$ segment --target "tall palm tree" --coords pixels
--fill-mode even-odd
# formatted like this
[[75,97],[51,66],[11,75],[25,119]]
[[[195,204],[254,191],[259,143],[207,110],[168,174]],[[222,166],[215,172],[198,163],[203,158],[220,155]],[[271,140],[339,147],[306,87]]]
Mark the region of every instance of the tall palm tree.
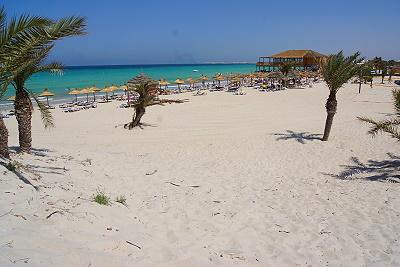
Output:
[[360,64],[358,69],[357,76],[359,83],[359,93],[361,93],[361,88],[362,82],[364,82],[368,80],[371,74],[371,71],[372,69],[370,65],[366,63],[362,64]]
[[289,73],[293,68],[293,64],[290,62],[283,62],[281,66],[279,68],[280,72],[284,75],[285,79],[284,80],[284,85],[286,88],[287,84],[287,77]]
[[395,114],[395,118],[385,120],[381,121],[376,121],[368,118],[362,117],[358,117],[358,119],[364,122],[366,122],[373,125],[371,129],[367,132],[370,134],[374,136],[380,132],[384,132],[389,134],[394,138],[400,141],[400,133],[399,129],[400,121],[400,90],[393,90],[392,92],[394,103]]
[[1,112],[0,115],[0,159],[1,157],[9,159],[10,158],[8,148],[8,131],[4,123],[3,118]]
[[[37,28],[50,25],[51,21],[41,17],[35,17],[22,16],[18,19],[12,18],[9,23],[6,23],[6,13],[4,7],[0,7],[0,85],[1,83],[0,92],[0,99],[6,90],[11,80],[11,72],[5,68],[7,63],[11,57],[16,57],[23,54],[31,47],[35,45],[35,43],[29,41],[33,40],[33,36],[35,36]],[[8,131],[0,113],[0,157],[9,158],[8,143]],[[13,71],[16,73],[25,65],[28,60],[22,58],[18,61],[15,61],[15,65],[20,66]]]
[[146,82],[139,84],[134,87],[133,92],[137,94],[138,96],[137,100],[133,102],[132,107],[134,107],[135,111],[131,122],[124,125],[125,128],[131,129],[140,125],[141,123],[141,119],[145,113],[148,106],[157,105],[162,105],[162,101],[157,97],[156,90],[156,86],[150,81],[146,81]]
[[53,125],[51,114],[44,104],[39,101],[36,97],[25,85],[26,81],[34,74],[40,72],[46,72],[61,73],[63,68],[60,63],[44,63],[47,57],[54,46],[54,42],[68,36],[81,35],[85,34],[85,19],[81,17],[69,17],[54,21],[46,18],[26,16],[22,16],[18,18],[12,18],[10,22],[6,24],[4,7],[0,13],[0,82],[1,86],[0,91],[0,96],[4,95],[10,84],[14,87],[16,95],[14,106],[18,123],[19,137],[20,148],[22,152],[29,152],[31,148],[31,120],[33,107],[30,97],[33,97],[41,112],[45,127]]
[[322,141],[328,141],[329,136],[333,122],[334,116],[337,110],[337,105],[336,94],[343,85],[345,83],[357,73],[358,69],[358,63],[362,61],[358,52],[351,56],[345,57],[342,51],[336,54],[331,55],[325,60],[327,61],[321,63],[321,72],[324,79],[329,89],[330,93],[326,103],[326,107],[327,115],[324,132],[323,136]]
[[384,84],[384,79],[387,74],[387,70],[386,66],[383,66],[381,72],[381,84]]
[[293,64],[290,62],[284,62],[279,68],[280,72],[285,76],[287,76],[289,73],[293,68]]

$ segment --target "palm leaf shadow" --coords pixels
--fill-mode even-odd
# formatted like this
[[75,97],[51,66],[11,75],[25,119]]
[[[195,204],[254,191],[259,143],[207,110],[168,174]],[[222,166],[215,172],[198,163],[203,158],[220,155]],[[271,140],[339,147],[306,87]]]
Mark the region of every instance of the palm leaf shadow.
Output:
[[302,144],[306,144],[306,141],[321,140],[321,135],[319,134],[314,134],[307,132],[297,132],[290,130],[286,130],[286,133],[275,133],[271,135],[279,136],[275,139],[278,141],[284,141],[293,139],[294,140]]
[[400,183],[400,157],[387,152],[389,159],[381,160],[369,160],[365,163],[361,162],[357,157],[351,157],[351,164],[347,165],[341,165],[344,169],[340,173],[336,174],[326,173],[321,174],[344,180],[351,180],[360,179],[372,181],[384,182],[388,181],[389,182]]

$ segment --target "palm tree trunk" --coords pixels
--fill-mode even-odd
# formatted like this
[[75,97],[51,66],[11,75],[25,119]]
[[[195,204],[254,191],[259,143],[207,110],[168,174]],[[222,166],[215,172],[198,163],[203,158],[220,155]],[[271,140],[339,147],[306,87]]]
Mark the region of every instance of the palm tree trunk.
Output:
[[327,116],[325,125],[324,134],[322,140],[323,141],[328,141],[328,140],[332,125],[334,116],[337,110],[337,103],[336,96],[336,92],[332,91],[331,91],[327,100],[326,105]]
[[0,113],[0,157],[3,157],[8,159],[10,158],[8,148],[8,131],[4,123],[2,115]]
[[32,104],[28,94],[24,89],[17,88],[16,93],[16,98],[14,102],[15,112],[16,118],[18,123],[19,139],[19,143],[21,152],[30,152],[32,145],[31,130],[32,108]]
[[132,118],[132,122],[128,124],[125,125],[125,128],[128,128],[129,130],[135,127],[140,125],[140,123],[141,119],[145,113],[145,108],[135,108],[135,113]]

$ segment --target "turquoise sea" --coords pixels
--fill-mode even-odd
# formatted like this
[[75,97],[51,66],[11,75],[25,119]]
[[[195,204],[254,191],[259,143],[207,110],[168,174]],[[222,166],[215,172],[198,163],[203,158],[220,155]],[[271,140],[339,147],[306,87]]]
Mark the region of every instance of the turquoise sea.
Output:
[[[126,65],[104,66],[76,66],[66,67],[62,75],[58,75],[47,73],[40,73],[32,77],[25,85],[28,89],[38,93],[47,88],[56,95],[53,99],[60,100],[72,97],[66,94],[72,88],[76,88],[80,89],[94,85],[99,88],[112,85],[124,85],[128,80],[141,73],[145,74],[156,80],[163,78],[167,80],[172,84],[178,77],[185,79],[191,77],[198,78],[202,75],[207,75],[210,79],[217,73],[227,74],[236,73],[246,73],[255,71],[255,64],[169,64],[167,65]],[[11,86],[7,93],[3,98],[3,105],[5,99],[15,94],[14,90]]]

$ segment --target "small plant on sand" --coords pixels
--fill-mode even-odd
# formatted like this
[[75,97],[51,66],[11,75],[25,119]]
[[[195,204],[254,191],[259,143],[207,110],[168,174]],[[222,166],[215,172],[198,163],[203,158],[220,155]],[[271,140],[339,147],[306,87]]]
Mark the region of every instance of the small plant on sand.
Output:
[[114,200],[117,202],[125,206],[127,206],[126,201],[126,200],[125,196],[121,195],[119,196]]
[[9,171],[14,172],[15,172],[17,168],[15,163],[11,162],[8,163],[4,165]]
[[110,198],[102,191],[97,191],[97,192],[93,197],[93,201],[101,205],[110,205]]
[[400,90],[393,90],[392,92],[393,96],[395,113],[395,117],[393,118],[380,121],[375,121],[371,119],[363,117],[358,117],[359,120],[372,124],[372,126],[368,132],[370,134],[374,136],[378,134],[380,132],[384,132],[389,134],[394,138],[400,141],[400,132],[399,128],[400,122]]

